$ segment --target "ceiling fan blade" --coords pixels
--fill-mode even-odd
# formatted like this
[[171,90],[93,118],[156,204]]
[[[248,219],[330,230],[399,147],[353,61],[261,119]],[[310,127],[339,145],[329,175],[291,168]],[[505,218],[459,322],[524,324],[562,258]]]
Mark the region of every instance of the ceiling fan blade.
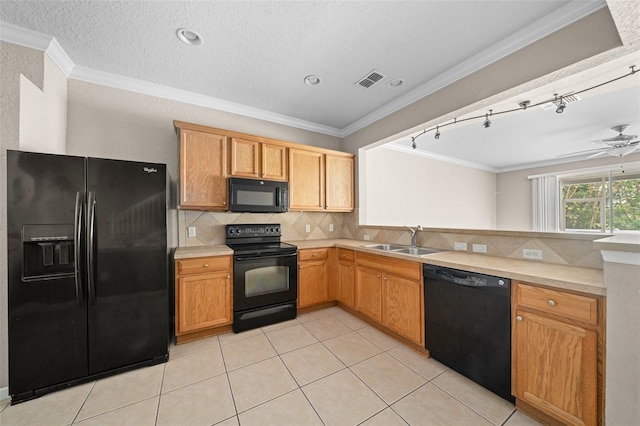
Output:
[[594,154],[588,156],[586,159],[590,159],[598,157],[606,154],[607,152],[606,148],[605,150],[601,150],[601,151]]
[[584,155],[589,153],[598,152],[603,152],[607,150],[607,148],[599,148],[595,149],[582,151],[579,151],[570,153],[557,155],[556,158],[561,158],[565,157],[578,156]]

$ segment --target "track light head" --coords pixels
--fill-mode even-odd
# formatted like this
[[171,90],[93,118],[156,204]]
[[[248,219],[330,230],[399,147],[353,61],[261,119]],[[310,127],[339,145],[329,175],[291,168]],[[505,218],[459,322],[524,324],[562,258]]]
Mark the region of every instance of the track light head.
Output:
[[489,118],[489,114],[486,114],[485,116],[485,120],[483,125],[485,128],[489,128],[491,126],[491,122]]
[[411,140],[412,138],[412,148],[415,150],[417,147],[417,145],[415,141],[416,137],[412,137]]
[[435,135],[434,136],[435,139],[439,139],[441,134],[440,135],[439,126],[437,126]]
[[559,102],[557,106],[556,113],[561,114],[565,109],[567,105],[564,101],[563,97],[561,95]]

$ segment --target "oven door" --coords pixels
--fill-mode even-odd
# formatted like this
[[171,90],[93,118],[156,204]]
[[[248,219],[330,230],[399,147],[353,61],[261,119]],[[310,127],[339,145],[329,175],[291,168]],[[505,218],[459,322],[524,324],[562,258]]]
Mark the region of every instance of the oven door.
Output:
[[284,253],[249,255],[235,254],[234,259],[234,278],[233,282],[234,292],[234,312],[297,300],[297,252],[284,254]]

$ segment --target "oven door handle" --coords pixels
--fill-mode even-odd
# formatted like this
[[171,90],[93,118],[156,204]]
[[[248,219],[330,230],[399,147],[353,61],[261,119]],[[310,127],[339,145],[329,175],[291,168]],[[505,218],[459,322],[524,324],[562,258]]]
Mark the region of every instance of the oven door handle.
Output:
[[236,262],[237,261],[242,261],[259,259],[280,258],[297,256],[296,252],[289,254],[278,254],[270,255],[266,256],[258,254],[257,255],[239,256],[235,257]]

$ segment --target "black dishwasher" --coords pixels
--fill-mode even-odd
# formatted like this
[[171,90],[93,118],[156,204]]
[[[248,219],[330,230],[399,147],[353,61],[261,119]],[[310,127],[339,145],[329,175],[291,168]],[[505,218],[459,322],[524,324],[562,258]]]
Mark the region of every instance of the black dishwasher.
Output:
[[425,289],[425,346],[433,358],[511,402],[515,401],[511,393],[511,333],[510,310],[510,280],[493,276],[425,264],[423,269]]

